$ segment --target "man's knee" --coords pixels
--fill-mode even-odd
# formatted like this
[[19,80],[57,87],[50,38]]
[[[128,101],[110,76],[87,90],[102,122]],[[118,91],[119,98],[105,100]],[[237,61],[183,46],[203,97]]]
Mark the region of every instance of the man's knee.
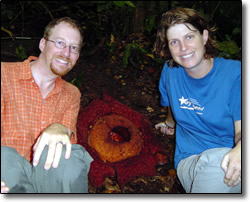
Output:
[[65,153],[65,147],[62,154],[62,158],[59,164],[58,171],[57,173],[56,171],[57,178],[61,179],[62,180],[63,192],[72,193],[87,193],[88,191],[88,174],[90,167],[90,165],[93,159],[91,158],[89,154],[82,146],[73,144],[72,146],[71,157],[67,160],[63,158],[63,157]]
[[1,146],[1,160],[3,160],[14,159],[12,158],[16,159],[19,154],[18,153],[16,150],[10,147],[5,146]]
[[[72,145],[72,150],[70,159],[66,160],[65,161],[65,169],[64,174],[65,172],[64,180],[68,179],[71,184],[73,190],[75,191],[73,192],[78,192],[77,189],[82,190],[83,187],[85,187],[85,191],[87,191],[86,187],[88,184],[88,174],[90,167],[90,165],[93,160],[89,154],[82,146],[78,145]],[[66,173],[70,173],[70,175],[68,174]]]
[[[57,170],[56,174],[61,175],[61,173],[71,173],[71,176],[78,175],[78,173],[84,172],[88,173],[88,172],[90,168],[90,164],[92,161],[93,160],[87,151],[80,145],[73,144],[72,146],[71,155],[69,159],[66,159],[64,158],[66,150],[66,146],[63,147],[63,151],[62,152],[60,161],[58,167],[54,170]],[[39,167],[41,167],[42,170],[44,165],[47,157],[48,151],[48,146],[46,146],[41,156],[41,157],[38,168]]]
[[10,147],[2,146],[1,147],[1,170],[2,172],[2,168],[7,171],[8,171],[9,168],[23,169],[23,167],[27,167],[31,166],[29,162],[14,149]]
[[91,162],[93,161],[92,157],[89,154],[81,145],[74,144],[72,145],[72,149],[71,158],[69,160],[72,162],[68,165],[73,167],[72,168],[76,169],[76,167],[79,167],[85,169],[88,174],[89,171]]
[[[20,186],[27,191],[34,192],[34,189],[30,182],[29,175],[30,177],[31,171],[31,166],[29,162],[23,157],[14,149],[9,147],[3,146],[1,146],[1,180],[5,182],[6,186],[8,186],[12,191],[15,189],[11,189],[17,186],[21,187]],[[16,192],[20,192],[20,189],[17,189]]]

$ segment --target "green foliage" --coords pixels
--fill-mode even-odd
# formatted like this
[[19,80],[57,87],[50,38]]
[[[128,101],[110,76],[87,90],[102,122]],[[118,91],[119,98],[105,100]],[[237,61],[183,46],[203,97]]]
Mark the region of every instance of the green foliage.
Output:
[[81,89],[84,77],[83,73],[81,71],[70,83],[76,86],[80,89]]
[[129,61],[134,67],[138,67],[138,65],[144,63],[144,60],[148,57],[149,57],[155,61],[157,63],[162,65],[164,62],[163,60],[159,58],[155,58],[153,55],[151,50],[147,50],[144,48],[139,44],[133,42],[126,45],[124,53],[122,60],[123,67],[127,68],[126,67],[129,65]]
[[114,4],[119,7],[124,7],[124,5],[127,5],[131,7],[135,8],[135,5],[130,1],[113,1]]
[[26,53],[26,51],[24,47],[20,44],[16,49],[16,54],[18,58],[18,59],[22,61],[28,57]]
[[227,39],[221,42],[217,42],[219,47],[218,46],[218,50],[221,52],[218,54],[218,56],[223,57],[230,58],[234,58],[239,54],[240,54],[241,49],[238,46],[235,41],[231,40],[231,39],[227,34]]
[[109,48],[109,53],[114,54],[116,46],[115,43],[110,42],[106,41],[106,44]]
[[130,7],[136,8],[135,7],[135,5],[130,1],[96,1],[95,3],[95,1],[92,3],[97,4],[97,12],[107,11],[107,10],[112,8],[113,4],[114,5],[117,7],[122,8],[126,5]]
[[[1,32],[2,37],[9,37],[11,32],[15,36],[42,37],[43,30],[50,20],[58,17],[69,16],[79,21],[85,33],[84,40],[86,44],[85,48],[91,48],[97,44],[102,39],[113,34],[116,40],[125,41],[132,33],[132,22],[134,22],[137,12],[143,10],[144,24],[144,35],[148,37],[151,47],[155,40],[157,31],[162,13],[174,7],[189,7],[197,10],[209,21],[211,25],[215,25],[218,29],[215,36],[219,45],[218,56],[229,57],[237,59],[241,59],[241,31],[242,3],[238,1],[153,1],[143,4],[139,4],[138,1],[9,1],[1,0],[1,25],[4,29]],[[123,65],[127,66],[132,49],[137,50],[138,54],[143,52],[132,44],[125,49]],[[24,52],[19,46],[16,52],[19,57],[25,57]],[[110,52],[114,51],[114,44],[110,44]],[[144,6],[138,10],[138,5]]]
[[6,5],[4,4],[6,3],[1,3],[1,17],[4,16],[8,19],[10,20],[13,19],[14,14],[14,10],[8,9]]
[[151,33],[151,32],[154,28],[157,29],[157,25],[156,21],[157,15],[152,15],[148,17],[147,16],[145,23],[145,30],[146,32]]
[[[132,50],[134,50],[138,53],[147,54],[147,52],[144,48],[140,47],[140,45],[136,43],[130,43],[126,45],[123,58],[122,60],[123,62],[123,67],[127,67],[129,59],[131,55]],[[138,57],[137,58],[138,60]]]

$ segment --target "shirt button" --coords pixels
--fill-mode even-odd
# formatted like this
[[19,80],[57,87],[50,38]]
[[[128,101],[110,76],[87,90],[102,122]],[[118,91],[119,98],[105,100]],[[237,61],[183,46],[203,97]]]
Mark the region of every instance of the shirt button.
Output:
[[46,124],[45,123],[45,121],[42,121],[42,125]]

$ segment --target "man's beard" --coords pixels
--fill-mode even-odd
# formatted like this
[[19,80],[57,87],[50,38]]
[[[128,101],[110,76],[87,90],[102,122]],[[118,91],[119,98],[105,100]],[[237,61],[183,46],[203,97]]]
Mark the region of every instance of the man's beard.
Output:
[[[51,70],[55,75],[62,76],[66,75],[72,68],[72,61],[70,59],[61,57],[59,56],[54,56],[52,59],[51,63],[50,64],[50,68]],[[65,69],[67,70],[60,70],[62,71],[58,70],[61,68],[59,64],[59,68],[55,68],[52,63],[52,62],[56,57],[63,60],[67,61],[69,64],[69,68]],[[62,68],[65,68],[65,66],[62,66]]]

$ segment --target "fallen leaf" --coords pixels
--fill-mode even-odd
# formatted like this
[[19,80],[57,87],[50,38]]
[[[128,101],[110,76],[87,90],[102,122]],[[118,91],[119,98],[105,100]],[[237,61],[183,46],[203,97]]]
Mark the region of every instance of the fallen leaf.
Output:
[[147,107],[147,111],[151,113],[152,112],[154,112],[154,109],[149,106]]
[[174,169],[170,169],[169,171],[168,169],[169,176],[176,176],[176,170]]

